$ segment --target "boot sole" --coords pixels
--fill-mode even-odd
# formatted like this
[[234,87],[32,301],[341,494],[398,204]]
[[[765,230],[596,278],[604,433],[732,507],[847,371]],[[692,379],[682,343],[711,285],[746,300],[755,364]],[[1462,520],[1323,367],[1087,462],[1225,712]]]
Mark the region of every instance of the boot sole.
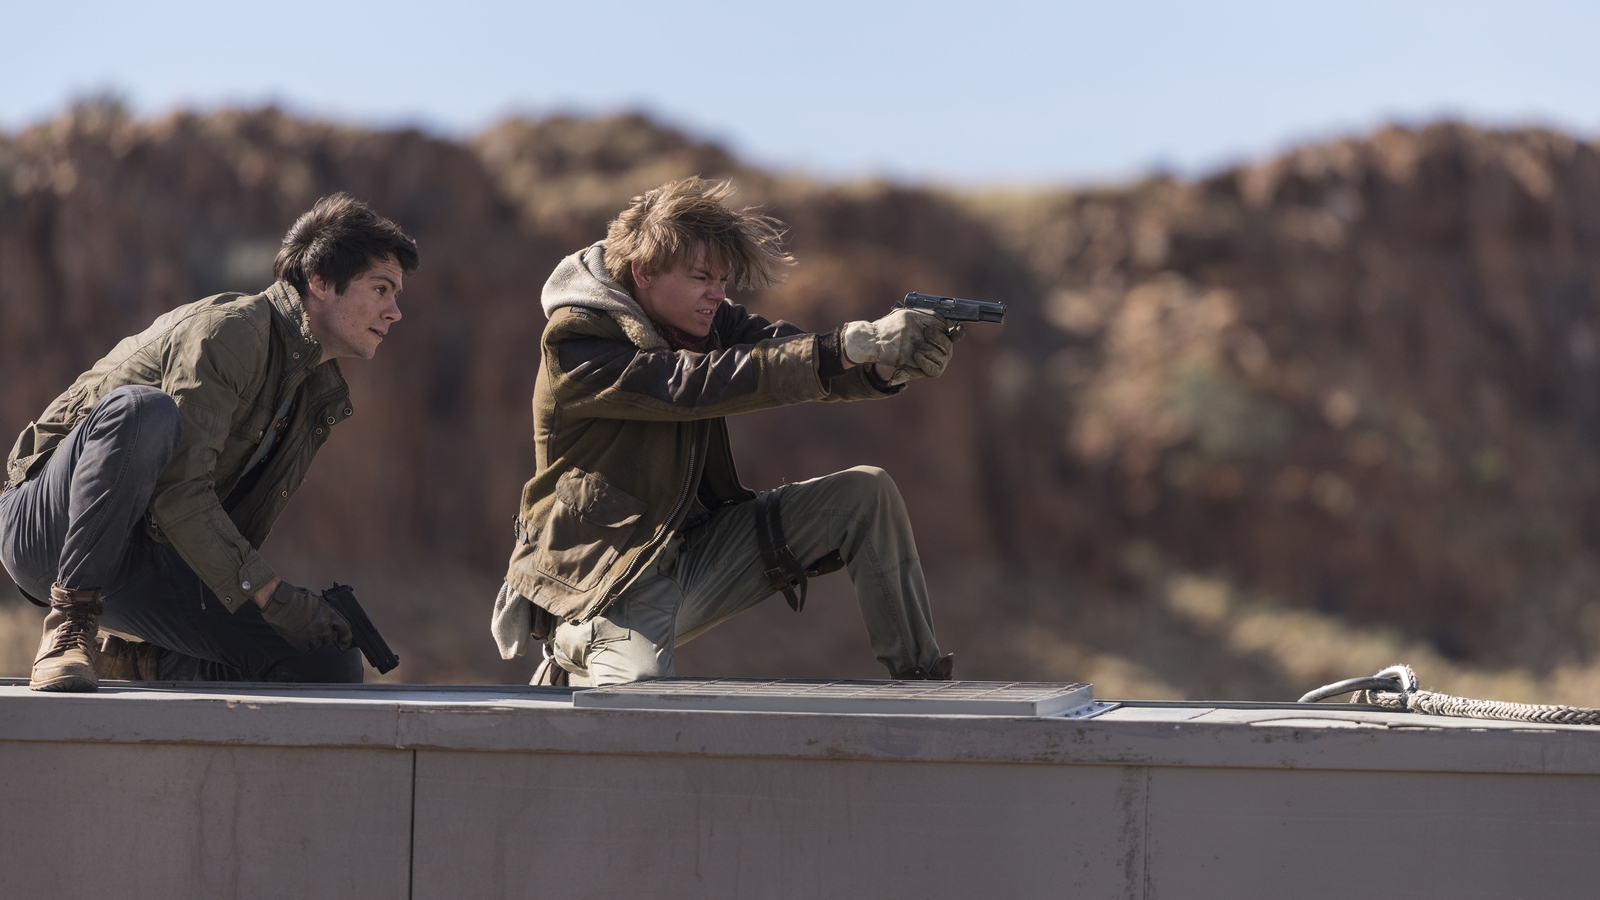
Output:
[[75,674],[65,674],[41,681],[30,679],[30,689],[37,691],[60,692],[95,692],[98,688],[98,680]]

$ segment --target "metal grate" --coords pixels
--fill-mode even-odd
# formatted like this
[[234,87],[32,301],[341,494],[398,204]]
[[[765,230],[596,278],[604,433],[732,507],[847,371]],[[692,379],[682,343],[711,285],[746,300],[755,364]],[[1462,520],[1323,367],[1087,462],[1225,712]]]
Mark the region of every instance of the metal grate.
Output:
[[1068,715],[1093,703],[1092,685],[1080,684],[1005,682],[840,681],[789,679],[765,680],[724,678],[720,679],[664,679],[575,691],[572,701],[575,707],[677,710],[939,715],[1040,716]]

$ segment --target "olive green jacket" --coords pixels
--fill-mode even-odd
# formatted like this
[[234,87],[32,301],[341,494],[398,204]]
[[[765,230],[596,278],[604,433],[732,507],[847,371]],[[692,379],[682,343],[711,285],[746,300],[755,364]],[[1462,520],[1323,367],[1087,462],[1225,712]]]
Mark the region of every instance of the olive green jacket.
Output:
[[852,400],[887,396],[899,389],[878,389],[867,376],[867,366],[844,370],[836,337],[805,333],[785,322],[771,323],[730,302],[723,302],[712,322],[719,349],[705,353],[671,349],[624,287],[607,275],[599,243],[562,261],[544,288],[543,305],[548,316],[533,401],[537,473],[524,487],[506,583],[519,594],[560,617],[581,622],[605,610],[655,560],[682,524],[696,496],[707,510],[756,496],[738,482],[724,416],[813,400]]
[[[155,539],[169,541],[231,613],[276,574],[257,551],[335,425],[352,415],[348,388],[335,361],[313,366],[322,354],[295,288],[280,281],[259,295],[221,294],[168,311],[144,331],[120,342],[22,431],[7,462],[7,481],[18,484],[35,472],[106,393],[125,385],[157,386],[176,401],[184,427],[173,457],[157,481],[146,516],[146,528]],[[245,473],[279,413],[293,397],[293,410],[275,446],[258,469]]]

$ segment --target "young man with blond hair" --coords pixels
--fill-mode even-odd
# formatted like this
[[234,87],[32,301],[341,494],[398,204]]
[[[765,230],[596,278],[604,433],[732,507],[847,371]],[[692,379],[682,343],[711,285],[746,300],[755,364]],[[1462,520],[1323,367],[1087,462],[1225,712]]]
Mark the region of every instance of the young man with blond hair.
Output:
[[809,334],[783,321],[769,322],[727,299],[726,290],[768,287],[791,258],[781,249],[782,223],[752,211],[726,207],[730,185],[693,178],[664,185],[635,199],[610,225],[606,239],[561,261],[544,288],[542,302],[548,318],[533,401],[537,472],[524,488],[509,571],[496,603],[492,629],[505,659],[542,643],[544,658],[534,682],[603,685],[674,675],[673,648],[779,591],[797,611],[803,604],[807,576],[844,567],[852,577],[875,654],[894,679],[950,679],[952,657],[941,654],[935,639],[924,580],[903,500],[884,470],[861,466],[757,495],[739,484],[729,443],[725,416],[810,401],[878,399],[900,392],[909,380],[941,375],[953,347],[948,322],[929,313],[899,309],[874,322],[851,322],[828,334]]
[[[257,550],[302,481],[318,449],[353,412],[337,358],[371,358],[400,314],[397,302],[404,276],[418,266],[416,244],[396,225],[347,195],[323,197],[289,229],[275,262],[276,283],[258,294],[225,293],[178,307],[111,349],[22,431],[10,455],[0,506],[0,561],[31,601],[49,608],[30,683],[35,690],[93,691],[100,679],[360,682],[364,671],[347,622],[318,595],[283,581]],[[102,626],[141,641],[98,637]]]

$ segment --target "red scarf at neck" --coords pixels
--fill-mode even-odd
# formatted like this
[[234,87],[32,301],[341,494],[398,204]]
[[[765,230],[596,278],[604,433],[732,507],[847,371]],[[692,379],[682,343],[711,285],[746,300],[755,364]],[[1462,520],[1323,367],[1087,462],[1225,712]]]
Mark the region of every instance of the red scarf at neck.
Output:
[[673,350],[686,350],[703,353],[719,349],[720,345],[714,329],[702,337],[695,337],[683,331],[651,319],[651,323]]

